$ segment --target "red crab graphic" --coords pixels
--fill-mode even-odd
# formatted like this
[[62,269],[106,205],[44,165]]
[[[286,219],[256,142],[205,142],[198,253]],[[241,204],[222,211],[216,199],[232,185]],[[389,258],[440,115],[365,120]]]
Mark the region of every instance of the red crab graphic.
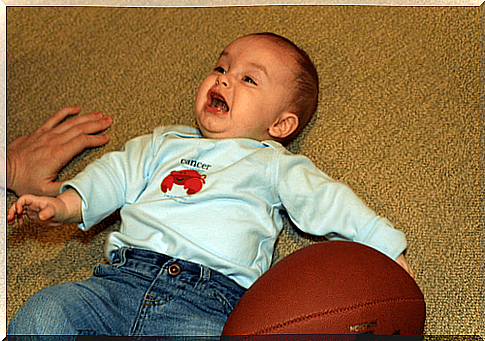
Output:
[[162,181],[161,188],[162,192],[166,193],[172,189],[174,183],[178,185],[183,185],[185,190],[187,190],[187,194],[191,195],[196,193],[200,191],[205,182],[206,175],[200,175],[197,171],[193,170],[183,170],[181,171],[173,171]]

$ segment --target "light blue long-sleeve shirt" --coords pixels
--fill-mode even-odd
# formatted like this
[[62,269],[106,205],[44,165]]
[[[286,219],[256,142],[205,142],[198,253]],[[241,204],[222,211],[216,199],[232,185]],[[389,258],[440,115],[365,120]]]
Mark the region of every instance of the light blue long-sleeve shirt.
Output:
[[348,239],[374,247],[395,260],[407,246],[404,233],[395,229],[387,219],[378,216],[346,186],[333,180],[322,172],[306,157],[292,154],[277,142],[245,139],[227,139],[215,140],[202,138],[198,129],[182,126],[157,128],[151,135],[141,136],[128,142],[121,152],[108,153],[90,165],[73,179],[63,184],[61,191],[73,187],[82,197],[82,222],[80,228],[87,230],[119,208],[122,221],[120,231],[109,234],[106,245],[106,255],[109,260],[113,250],[123,246],[146,249],[202,264],[221,272],[242,286],[247,288],[270,267],[275,242],[284,225],[279,211],[285,210],[298,228],[310,234]]

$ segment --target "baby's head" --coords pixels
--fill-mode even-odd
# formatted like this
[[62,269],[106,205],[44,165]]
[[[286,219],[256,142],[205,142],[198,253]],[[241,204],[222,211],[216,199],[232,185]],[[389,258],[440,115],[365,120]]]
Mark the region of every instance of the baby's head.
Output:
[[318,99],[318,77],[316,69],[307,54],[286,38],[270,33],[264,33],[245,36],[235,40],[224,49],[213,72],[200,84],[195,103],[195,109],[198,125],[204,137],[216,139],[242,137],[255,139],[260,141],[271,139],[286,143],[296,137],[308,123],[316,110]]

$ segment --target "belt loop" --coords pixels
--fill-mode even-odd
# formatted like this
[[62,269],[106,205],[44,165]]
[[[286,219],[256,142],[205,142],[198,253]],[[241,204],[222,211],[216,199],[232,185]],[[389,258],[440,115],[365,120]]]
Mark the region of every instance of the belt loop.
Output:
[[202,277],[207,281],[209,281],[211,277],[211,270],[208,268],[202,265],[201,266],[202,270],[201,273],[202,271],[201,277]]
[[210,274],[211,270],[208,268],[202,265],[198,265],[200,266],[200,276],[198,281],[195,286],[195,288],[199,289],[203,289],[206,283],[209,282],[211,276]]
[[126,247],[121,247],[113,252],[112,254],[112,258],[111,265],[114,266],[119,267],[125,265],[126,261],[126,251],[129,249]]

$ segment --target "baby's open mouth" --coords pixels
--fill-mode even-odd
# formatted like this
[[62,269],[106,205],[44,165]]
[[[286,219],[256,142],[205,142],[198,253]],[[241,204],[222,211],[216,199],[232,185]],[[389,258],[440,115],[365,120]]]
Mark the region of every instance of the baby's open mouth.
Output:
[[229,111],[229,108],[225,101],[223,97],[215,93],[211,93],[211,102],[210,106],[214,108],[218,109],[222,111],[227,112]]

